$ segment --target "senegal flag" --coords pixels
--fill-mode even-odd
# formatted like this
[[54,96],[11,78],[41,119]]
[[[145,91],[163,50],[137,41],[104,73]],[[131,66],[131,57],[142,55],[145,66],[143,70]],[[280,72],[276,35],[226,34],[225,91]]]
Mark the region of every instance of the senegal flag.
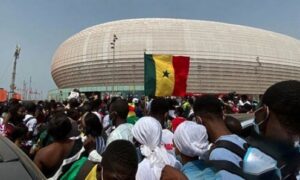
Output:
[[186,92],[187,80],[188,75],[189,71],[189,66],[190,58],[182,56],[162,55],[156,55],[144,54],[144,81],[145,95],[166,96],[184,96]]

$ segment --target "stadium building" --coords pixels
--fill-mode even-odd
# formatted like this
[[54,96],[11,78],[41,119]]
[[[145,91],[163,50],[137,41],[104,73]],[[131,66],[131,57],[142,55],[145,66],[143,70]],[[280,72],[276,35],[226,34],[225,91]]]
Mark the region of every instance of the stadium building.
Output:
[[49,98],[65,98],[72,89],[77,88],[84,92],[88,92],[143,93],[144,87],[144,53],[151,54],[166,54],[190,56],[190,68],[188,80],[187,93],[224,93],[235,91],[240,94],[261,94],[273,83],[284,80],[300,80],[300,40],[281,34],[251,27],[207,21],[176,19],[146,18],[148,19],[134,19],[115,21],[98,25],[85,29],[69,38],[60,45],[53,56],[51,71],[52,76],[58,88],[49,92]]

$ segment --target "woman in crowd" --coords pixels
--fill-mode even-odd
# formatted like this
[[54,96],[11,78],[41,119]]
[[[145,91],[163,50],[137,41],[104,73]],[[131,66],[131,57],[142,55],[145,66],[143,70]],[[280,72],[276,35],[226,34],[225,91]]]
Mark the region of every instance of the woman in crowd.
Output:
[[98,116],[91,112],[88,112],[84,114],[82,120],[82,125],[83,131],[85,135],[91,138],[95,141],[95,144],[96,150],[98,154],[102,154],[104,152],[106,144],[106,138],[104,137],[102,132],[103,128],[101,123],[99,120]]
[[48,127],[48,131],[49,135],[53,138],[54,142],[45,147],[40,149],[37,153],[34,159],[34,162],[37,166],[44,174],[48,178],[56,179],[59,177],[69,169],[75,161],[79,159],[84,151],[83,145],[80,139],[70,139],[69,134],[72,130],[72,125],[70,120],[68,116],[62,112],[58,112],[53,115],[49,123]]
[[25,140],[27,131],[27,127],[23,124],[23,120],[25,116],[25,108],[20,103],[16,102],[15,102],[10,105],[7,116],[6,117],[4,120],[4,136],[5,136],[26,152],[27,152],[27,148],[26,150],[24,141]]
[[132,129],[132,133],[134,138],[140,145],[141,154],[144,156],[144,159],[140,162],[136,176],[136,180],[159,180],[162,176],[162,171],[165,167],[167,165],[174,167],[180,168],[180,164],[175,157],[168,153],[165,148],[161,145],[162,131],[162,127],[158,121],[151,117],[144,117],[139,119]]
[[208,135],[207,135],[205,127],[194,122],[190,121],[185,121],[178,126],[174,134],[174,141],[176,152],[176,154],[179,154],[181,158],[183,166],[180,170],[190,179],[217,179],[213,170],[209,168],[205,165],[203,160],[207,154],[209,149]]

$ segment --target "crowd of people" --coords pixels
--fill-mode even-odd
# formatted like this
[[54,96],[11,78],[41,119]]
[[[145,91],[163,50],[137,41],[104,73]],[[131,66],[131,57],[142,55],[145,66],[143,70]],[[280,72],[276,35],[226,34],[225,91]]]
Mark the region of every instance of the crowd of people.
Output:
[[[27,101],[21,102],[13,99],[0,106],[0,134],[8,138],[26,153],[48,179],[96,179],[105,180],[109,179],[126,180],[192,179],[292,179],[300,179],[300,81],[282,81],[269,87],[258,102],[254,101],[245,95],[238,96],[235,92],[220,96],[206,94],[198,97],[173,98],[169,97],[154,97],[149,99],[132,97],[112,97],[102,99],[96,95],[85,99],[81,99],[77,90],[70,95],[67,101],[62,102],[48,101],[41,101],[37,102]],[[240,121],[231,116],[230,113],[249,113],[255,116],[252,126],[246,128],[242,127]]]

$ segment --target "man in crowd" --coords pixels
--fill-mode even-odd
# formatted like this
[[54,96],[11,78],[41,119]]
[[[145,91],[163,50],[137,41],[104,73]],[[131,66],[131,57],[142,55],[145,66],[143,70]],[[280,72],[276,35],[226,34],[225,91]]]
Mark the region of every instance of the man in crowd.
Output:
[[25,126],[23,122],[22,122],[25,116],[25,109],[23,105],[18,102],[12,102],[9,106],[8,112],[5,119],[4,120],[4,135],[17,145],[17,146],[26,151],[28,150],[24,147],[24,140],[26,136],[27,131],[27,127]]
[[109,108],[109,116],[113,126],[115,126],[115,128],[110,134],[108,137],[107,142],[107,146],[113,141],[118,139],[122,139],[127,140],[131,142],[133,142],[133,137],[131,131],[131,130],[133,126],[132,124],[127,123],[127,117],[129,110],[127,101],[122,99],[116,99],[116,100],[112,102]]
[[175,150],[173,144],[173,134],[170,130],[166,129],[167,120],[169,107],[167,102],[166,99],[162,98],[156,98],[152,100],[150,110],[150,116],[154,118],[159,121],[162,127],[162,144],[164,145],[168,152],[174,155],[175,155]]
[[[245,151],[245,148],[242,146],[247,143],[245,140],[236,135],[231,133],[226,126],[224,120],[224,116],[222,106],[222,104],[218,98],[214,96],[210,95],[205,95],[197,98],[193,106],[196,119],[198,123],[202,124],[206,127],[208,135],[209,141],[215,145],[212,150],[209,156],[209,160],[223,160],[228,162],[239,168],[241,167],[239,163],[243,160],[243,157],[229,149],[223,147],[223,143],[230,144],[236,148],[233,149],[240,149]],[[224,169],[223,169],[218,172],[222,179],[243,179],[243,178]]]
[[[252,146],[258,147],[267,156],[271,156],[277,163],[277,167],[280,171],[281,177],[277,178],[290,179],[296,179],[297,173],[300,179],[299,171],[300,169],[300,156],[299,143],[298,145],[300,134],[300,82],[298,81],[291,80],[289,81],[283,81],[273,85],[267,89],[262,98],[261,106],[255,111],[255,121],[254,128],[257,134],[254,134],[248,138],[248,143]],[[247,163],[248,159],[244,159],[244,163]],[[261,167],[263,172],[264,167]],[[263,157],[261,153],[259,156]],[[256,162],[258,166],[260,163]]]
[[36,104],[33,102],[27,102],[29,103],[25,104],[26,114],[24,119],[23,122],[26,126],[28,129],[27,133],[27,137],[28,141],[27,142],[27,146],[32,146],[32,141],[33,135],[37,135],[35,134],[34,133],[37,124],[37,120],[34,116],[34,115],[36,111]]
[[[82,144],[81,139],[75,140],[69,139],[69,137],[67,136],[72,129],[72,125],[69,119],[65,114],[60,112],[54,115],[50,121],[48,127],[48,132],[50,136],[54,139],[53,143],[39,150],[34,158],[34,162],[44,174],[48,178],[52,177],[52,178],[56,179],[70,167],[73,162],[79,159],[81,154],[84,150]],[[65,162],[64,160],[69,158],[73,159]]]

